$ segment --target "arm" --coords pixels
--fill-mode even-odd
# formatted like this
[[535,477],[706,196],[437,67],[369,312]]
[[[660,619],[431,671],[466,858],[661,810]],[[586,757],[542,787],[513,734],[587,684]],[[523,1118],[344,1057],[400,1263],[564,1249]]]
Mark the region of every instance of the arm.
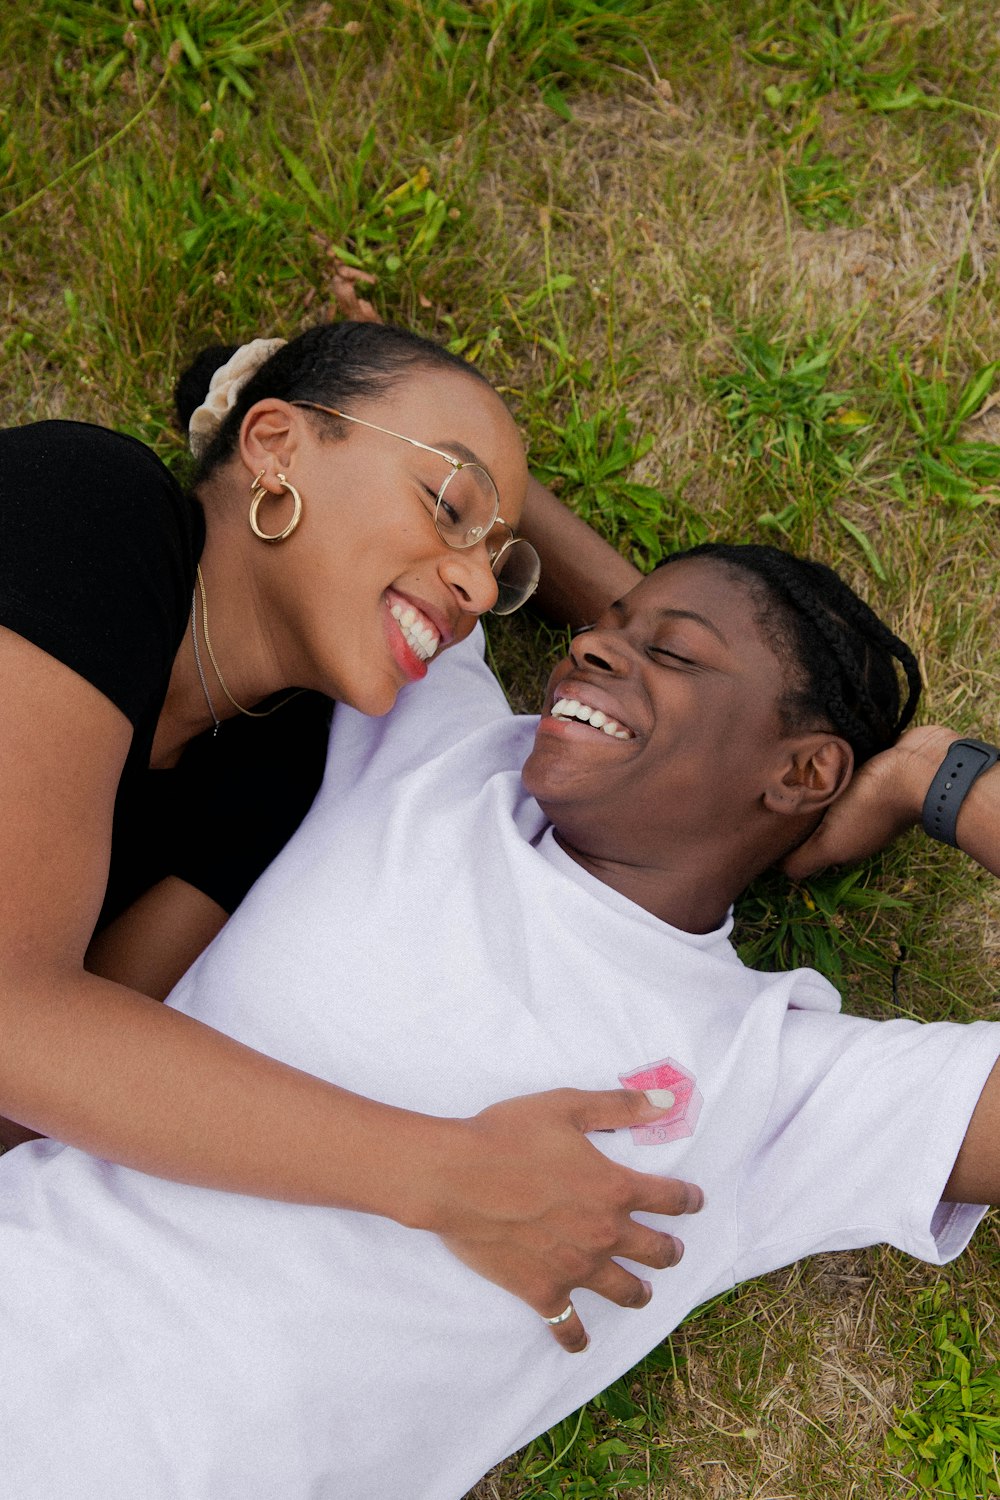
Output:
[[943,1195],[945,1201],[1000,1205],[1000,1060],[987,1080],[973,1115]]
[[225,923],[229,914],[212,898],[176,876],[169,876],[150,889],[90,941],[84,967],[91,973],[162,1001]]
[[535,479],[530,477],[519,532],[534,545],[542,560],[542,573],[536,600],[542,612],[559,623],[575,627],[591,623],[613,602],[625,594],[640,581],[642,574],[607,542]]
[[[843,798],[832,808],[811,838],[783,863],[792,878],[803,878],[827,864],[862,858],[882,848],[919,821],[927,792],[950,744],[961,736],[938,725],[908,730],[895,746],[865,764]],[[1000,1062],[993,1069],[982,1092],[943,1195],[945,1201],[1000,1204]],[[987,871],[1000,876],[1000,768],[999,764],[977,778],[961,806],[955,830],[959,847]]]
[[[562,1090],[496,1105],[469,1120],[439,1119],[378,1104],[278,1063],[171,1008],[84,969],[83,960],[106,880],[114,798],[131,736],[127,719],[90,684],[15,634],[0,629],[0,674],[6,697],[0,724],[0,869],[10,874],[0,882],[0,1111],[26,1126],[153,1175],[262,1197],[358,1209],[438,1232],[469,1264],[549,1316],[563,1309],[573,1287],[587,1285],[625,1306],[649,1300],[639,1281],[611,1258],[618,1255],[652,1266],[670,1266],[679,1255],[675,1241],[631,1220],[634,1210],[668,1214],[698,1206],[696,1189],[616,1167],[585,1140],[585,1131],[635,1124],[660,1115],[642,1097],[617,1091],[588,1095]],[[586,1338],[576,1318],[553,1332],[567,1348],[582,1348]]]

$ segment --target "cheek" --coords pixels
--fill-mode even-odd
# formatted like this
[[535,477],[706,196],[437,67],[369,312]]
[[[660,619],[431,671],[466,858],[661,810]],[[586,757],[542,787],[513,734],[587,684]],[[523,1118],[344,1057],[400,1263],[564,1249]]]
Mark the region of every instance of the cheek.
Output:
[[478,622],[478,616],[463,614],[455,625],[453,638],[447,645],[441,646],[435,656],[434,661],[444,651],[465,640],[470,636]]

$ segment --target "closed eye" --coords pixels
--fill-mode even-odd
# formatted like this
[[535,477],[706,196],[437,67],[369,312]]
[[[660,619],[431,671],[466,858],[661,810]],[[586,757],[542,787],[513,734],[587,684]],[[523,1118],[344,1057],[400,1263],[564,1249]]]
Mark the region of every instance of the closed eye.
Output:
[[457,511],[443,498],[439,498],[440,492],[421,482],[421,487],[426,497],[426,502],[431,513],[435,516],[439,514],[446,521],[450,524],[457,525],[460,519]]
[[665,657],[684,665],[693,667],[697,665],[696,662],[677,653],[660,647],[650,646],[646,648],[648,653],[656,656]]

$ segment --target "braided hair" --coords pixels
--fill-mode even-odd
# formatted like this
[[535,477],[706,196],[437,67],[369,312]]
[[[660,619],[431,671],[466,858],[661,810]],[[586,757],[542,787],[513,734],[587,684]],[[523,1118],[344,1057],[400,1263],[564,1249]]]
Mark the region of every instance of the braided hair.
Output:
[[[912,652],[832,569],[819,562],[802,559],[771,546],[707,543],[668,556],[661,567],[686,558],[702,557],[716,560],[750,580],[759,608],[758,621],[792,669],[789,683],[779,705],[785,733],[796,733],[823,723],[851,744],[857,766],[893,743],[914,715],[921,690],[919,668]],[[905,679],[907,694],[902,704],[897,664]]]
[[[380,397],[408,373],[421,369],[455,369],[489,386],[486,378],[473,366],[441,346],[404,329],[385,324],[345,321],[314,326],[288,342],[265,361],[240,390],[234,406],[224,418],[199,463],[194,483],[202,481],[234,452],[243,418],[254,403],[269,397],[290,401],[314,401],[333,407],[349,407],[351,403]],[[175,407],[179,423],[186,432],[193,410],[203,402],[213,375],[240,347],[215,345],[201,351],[179,378],[175,390]],[[311,419],[331,430],[343,425],[319,413],[309,413]]]

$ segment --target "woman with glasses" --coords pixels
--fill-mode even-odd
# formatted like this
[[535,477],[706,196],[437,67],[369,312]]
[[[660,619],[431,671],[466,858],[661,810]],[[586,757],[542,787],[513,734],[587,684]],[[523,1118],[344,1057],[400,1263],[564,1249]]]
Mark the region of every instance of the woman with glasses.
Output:
[[[179,395],[199,464],[190,496],[140,442],[84,424],[51,421],[1,433],[3,543],[0,547],[0,758],[5,770],[0,792],[0,1108],[9,1144],[38,1131],[155,1175],[270,1198],[357,1209],[442,1233],[466,1260],[549,1314],[555,1288],[572,1279],[625,1304],[645,1302],[645,1288],[610,1257],[669,1265],[673,1241],[635,1225],[631,1210],[673,1211],[677,1186],[611,1165],[583,1134],[657,1117],[655,1106],[622,1091],[518,1099],[450,1127],[443,1145],[439,1121],[358,1097],[269,1059],[158,1003],[301,819],[321,776],[331,698],[378,717],[488,610],[510,614],[536,589],[540,563],[531,542],[519,536],[528,484],[523,448],[505,405],[473,368],[418,337],[382,325],[347,323],[312,329],[289,342],[207,352],[182,381]],[[581,525],[583,563],[562,562],[549,604],[571,599],[585,612],[631,582],[632,569]],[[529,508],[546,549],[573,519],[535,486]],[[330,979],[350,995],[351,974]],[[414,902],[441,899],[414,888]]]

